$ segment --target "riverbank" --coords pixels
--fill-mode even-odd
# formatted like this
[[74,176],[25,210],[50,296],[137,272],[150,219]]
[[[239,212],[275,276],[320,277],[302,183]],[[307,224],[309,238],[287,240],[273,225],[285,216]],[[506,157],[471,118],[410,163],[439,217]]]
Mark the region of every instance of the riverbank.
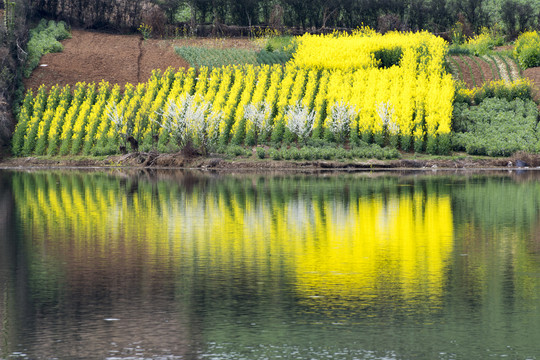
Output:
[[149,153],[138,152],[129,154],[98,157],[72,156],[68,157],[44,157],[5,158],[0,160],[0,168],[71,168],[96,167],[105,168],[126,167],[159,169],[164,168],[168,169],[178,168],[216,170],[253,170],[257,171],[276,170],[296,170],[301,171],[330,170],[356,171],[369,170],[394,170],[421,169],[430,170],[439,169],[443,170],[454,169],[533,168],[540,167],[540,155],[534,154],[519,153],[511,157],[492,158],[468,156],[460,154],[452,156],[434,156],[407,154],[400,159],[388,160],[367,159],[363,160],[322,160],[304,161],[259,159],[255,157],[246,157],[226,158],[220,155],[201,156],[187,157],[180,153],[171,154]]

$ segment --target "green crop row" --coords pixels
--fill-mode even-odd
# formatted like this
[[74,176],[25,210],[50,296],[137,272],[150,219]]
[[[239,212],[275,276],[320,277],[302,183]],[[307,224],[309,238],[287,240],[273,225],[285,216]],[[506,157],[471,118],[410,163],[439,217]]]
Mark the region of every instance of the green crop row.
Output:
[[502,98],[487,98],[476,106],[469,106],[465,104],[456,104],[454,112],[454,122],[455,132],[453,136],[453,144],[454,150],[461,150],[473,155],[508,156],[518,151],[536,152],[540,150],[540,138],[537,124],[538,114],[538,108],[532,100],[524,100],[517,98],[513,100],[509,100]]
[[205,67],[211,68],[229,65],[238,65],[249,64],[253,65],[274,64],[284,64],[292,57],[289,53],[281,51],[272,51],[264,50],[258,51],[243,49],[235,49],[233,48],[223,49],[198,47],[186,46],[181,47],[175,47],[175,52],[191,64],[190,65],[196,68]]

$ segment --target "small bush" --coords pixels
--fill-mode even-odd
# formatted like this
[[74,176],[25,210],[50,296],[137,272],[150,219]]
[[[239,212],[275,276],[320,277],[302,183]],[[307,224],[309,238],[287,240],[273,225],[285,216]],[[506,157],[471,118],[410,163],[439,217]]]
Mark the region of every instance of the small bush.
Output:
[[448,55],[472,55],[479,56],[487,54],[495,46],[503,45],[504,41],[504,38],[501,34],[501,30],[495,26],[490,29],[486,27],[482,28],[480,34],[470,38],[465,42],[463,34],[456,33],[456,38],[453,42],[448,51]]
[[250,155],[250,151],[241,146],[237,145],[229,145],[229,146],[225,148],[225,154],[232,157],[244,156],[248,156]]
[[450,44],[448,51],[448,55],[454,56],[461,55],[471,55],[472,53],[471,49],[465,45],[456,44],[452,44],[451,46]]
[[494,45],[494,41],[491,36],[489,32],[484,30],[478,35],[472,38],[467,41],[467,46],[470,50],[473,55],[478,56],[485,55],[488,51],[492,49]]
[[531,32],[526,32],[519,36],[515,43],[514,52],[514,56],[518,61],[520,66],[525,69],[532,67],[540,66],[540,35],[535,31],[529,31]]
[[375,59],[377,63],[379,68],[388,68],[395,65],[399,65],[403,54],[403,51],[401,47],[393,47],[395,48],[381,49],[373,53]]
[[315,157],[315,153],[311,147],[304,147],[300,149],[301,158],[305,160],[313,160]]
[[261,147],[257,147],[256,150],[256,154],[259,159],[264,159],[266,157],[266,153],[265,149]]
[[268,152],[269,157],[274,160],[281,160],[282,158],[281,153],[278,149],[272,148],[270,148]]

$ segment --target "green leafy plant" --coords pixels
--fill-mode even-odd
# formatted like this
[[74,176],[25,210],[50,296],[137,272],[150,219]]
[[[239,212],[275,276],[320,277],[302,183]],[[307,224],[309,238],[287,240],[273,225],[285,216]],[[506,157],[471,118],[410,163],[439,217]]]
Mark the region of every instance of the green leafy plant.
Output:
[[461,83],[456,83],[456,94],[454,104],[462,103],[466,103],[470,105],[482,103],[485,99],[492,98],[506,99],[506,100],[511,101],[516,99],[527,100],[532,100],[533,98],[532,83],[527,79],[522,79],[508,83],[503,80],[486,83],[479,87],[468,89]]
[[538,151],[539,139],[537,126],[538,108],[532,100],[524,100],[520,99],[510,100],[498,98],[487,98],[479,106],[469,106],[463,105],[456,107],[455,115],[456,121],[456,133],[453,138],[453,146],[455,150],[465,150],[468,154],[495,156],[508,156],[518,151]]
[[266,157],[266,153],[265,149],[261,147],[257,147],[256,150],[256,154],[259,159],[264,159]]
[[175,47],[176,53],[189,62],[192,67],[199,68],[205,66],[210,68],[231,65],[235,65],[250,64],[255,65],[270,64],[284,64],[291,59],[291,55],[282,51],[269,51],[265,50],[257,51],[244,49],[226,48],[227,49],[187,46]]

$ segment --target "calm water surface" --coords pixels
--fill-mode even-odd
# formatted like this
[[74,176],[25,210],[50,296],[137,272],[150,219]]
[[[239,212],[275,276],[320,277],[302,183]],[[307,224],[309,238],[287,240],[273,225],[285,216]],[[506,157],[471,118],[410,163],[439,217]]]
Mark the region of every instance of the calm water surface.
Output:
[[0,173],[0,359],[262,359],[540,359],[540,173],[444,174],[232,175],[180,172],[131,173],[111,172],[26,172],[4,171]]

